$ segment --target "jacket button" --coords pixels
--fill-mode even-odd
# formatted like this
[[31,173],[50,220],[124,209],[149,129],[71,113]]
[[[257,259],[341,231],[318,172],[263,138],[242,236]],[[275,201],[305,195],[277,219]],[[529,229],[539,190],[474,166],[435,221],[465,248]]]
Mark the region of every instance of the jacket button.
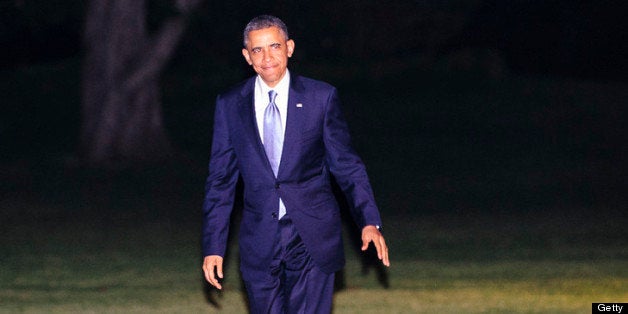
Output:
[[279,215],[275,212],[274,211],[271,215],[273,219],[274,217],[276,219],[278,216]]
[[275,189],[279,189],[280,188],[280,184],[279,183],[275,183]]

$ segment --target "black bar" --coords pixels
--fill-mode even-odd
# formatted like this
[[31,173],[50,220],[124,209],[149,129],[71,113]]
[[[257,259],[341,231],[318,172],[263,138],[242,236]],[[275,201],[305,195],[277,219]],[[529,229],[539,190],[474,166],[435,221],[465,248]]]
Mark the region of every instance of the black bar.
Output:
[[617,303],[607,302],[605,303],[592,303],[592,312],[593,314],[602,313],[624,313],[628,314],[628,303]]

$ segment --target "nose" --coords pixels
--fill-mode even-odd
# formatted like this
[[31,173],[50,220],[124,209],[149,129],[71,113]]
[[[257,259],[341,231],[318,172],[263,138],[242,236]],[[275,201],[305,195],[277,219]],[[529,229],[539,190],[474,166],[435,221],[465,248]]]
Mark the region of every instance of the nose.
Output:
[[270,61],[271,59],[271,55],[269,50],[265,49],[263,51],[263,60],[266,61]]

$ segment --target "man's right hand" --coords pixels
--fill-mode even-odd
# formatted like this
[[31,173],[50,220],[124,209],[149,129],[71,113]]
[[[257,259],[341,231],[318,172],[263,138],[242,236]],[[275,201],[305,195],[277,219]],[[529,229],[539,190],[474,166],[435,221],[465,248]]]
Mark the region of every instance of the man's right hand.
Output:
[[[205,275],[205,278],[210,284],[218,289],[222,289],[220,282],[219,284],[218,278],[223,279],[223,257],[216,255],[209,255],[204,258],[204,262],[202,267]],[[217,274],[217,278],[216,278],[215,274]]]

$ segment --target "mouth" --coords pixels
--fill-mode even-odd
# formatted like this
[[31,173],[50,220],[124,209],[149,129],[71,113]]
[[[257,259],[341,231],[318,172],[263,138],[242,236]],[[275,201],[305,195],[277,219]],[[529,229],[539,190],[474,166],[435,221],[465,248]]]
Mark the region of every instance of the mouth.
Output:
[[263,66],[261,67],[263,71],[267,71],[272,70],[276,68],[276,66]]

